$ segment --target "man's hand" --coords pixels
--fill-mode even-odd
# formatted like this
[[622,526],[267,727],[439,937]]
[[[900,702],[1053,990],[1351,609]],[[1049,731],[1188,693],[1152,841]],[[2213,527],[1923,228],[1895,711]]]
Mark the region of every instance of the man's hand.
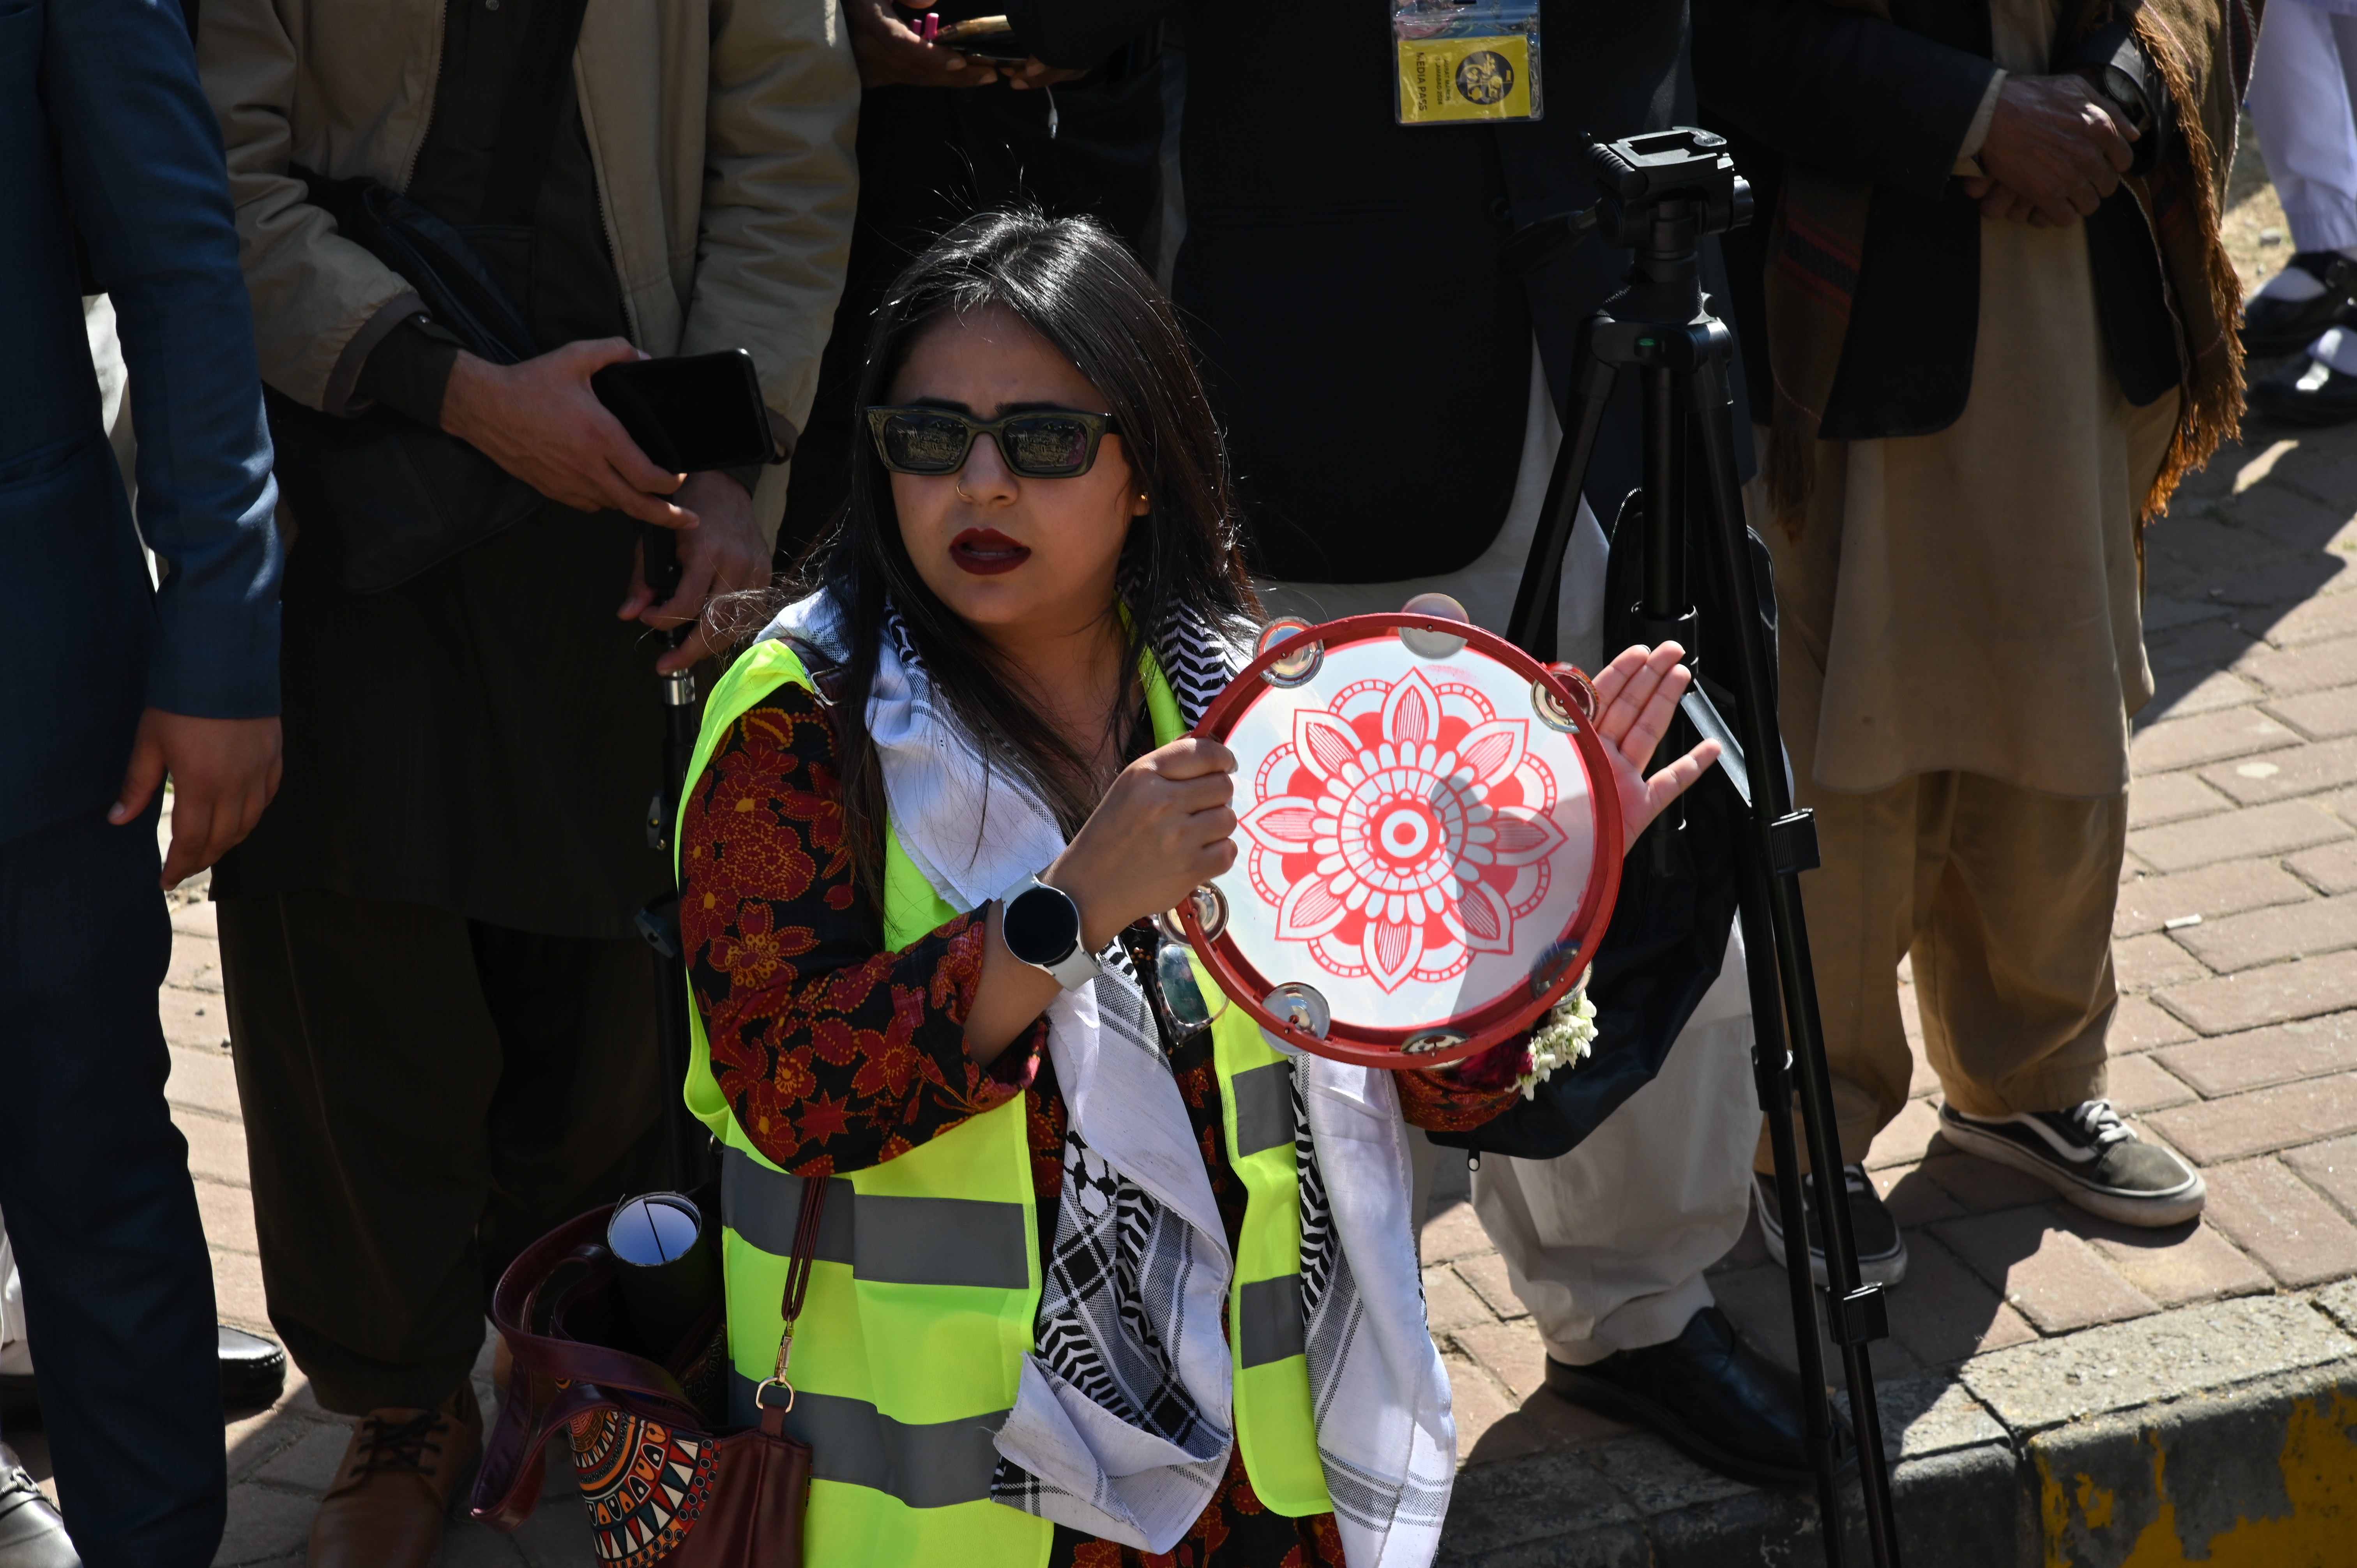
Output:
[[682,578],[673,596],[658,604],[646,582],[642,547],[635,559],[630,585],[618,616],[667,630],[698,617],[697,628],[677,647],[658,659],[656,670],[666,672],[685,669],[715,651],[700,613],[711,597],[745,589],[768,586],[771,575],[771,551],[755,520],[751,495],[736,479],[721,472],[691,475],[677,495],[701,521],[701,525],[677,537]]
[[1034,56],[1018,64],[998,68],[1006,75],[1010,87],[1017,91],[1025,91],[1034,87],[1046,88],[1086,75],[1086,70],[1050,67]]
[[962,88],[985,85],[996,80],[997,71],[986,62],[974,61],[954,49],[924,41],[899,15],[892,0],[845,0],[855,56],[863,87],[900,84],[931,87]]
[[174,784],[170,847],[162,866],[160,885],[166,890],[210,865],[250,833],[277,789],[283,770],[281,722],[277,717],[237,720],[190,717],[151,707],[143,713],[117,801],[108,811],[109,822],[119,826],[138,820],[168,772]]
[[1987,134],[1978,156],[1985,177],[1964,178],[1963,188],[1990,218],[2029,221],[2039,226],[2067,226],[2092,213],[2115,189],[2134,158],[2129,145],[2138,134],[2078,75],[2031,77],[2015,75],[2003,81]]
[[443,430],[475,446],[544,496],[584,511],[614,510],[650,523],[678,529],[694,529],[695,515],[661,499],[680,489],[683,477],[662,470],[644,455],[589,387],[590,375],[606,365],[647,358],[623,338],[577,341],[515,366],[496,366],[463,350],[457,358],[445,392],[442,414]]

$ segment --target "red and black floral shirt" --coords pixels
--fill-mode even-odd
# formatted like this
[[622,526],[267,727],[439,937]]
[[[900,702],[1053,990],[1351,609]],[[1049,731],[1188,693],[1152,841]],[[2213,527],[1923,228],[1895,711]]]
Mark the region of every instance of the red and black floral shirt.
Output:
[[[764,1155],[795,1175],[843,1174],[885,1162],[1020,1094],[1026,1103],[1042,1249],[1053,1242],[1067,1114],[1045,1047],[1044,1019],[985,1069],[965,1054],[963,1024],[982,972],[985,924],[977,913],[955,918],[899,952],[886,949],[878,914],[855,894],[842,806],[838,743],[823,706],[807,688],[787,682],[739,718],[692,788],[683,821],[682,925],[694,997],[706,1026],[714,1076],[745,1133]],[[1287,1519],[1261,1507],[1237,1459],[1205,1514],[1172,1552],[1152,1556],[1059,1528],[1050,1561],[1058,1568],[1339,1568],[1343,1557],[1331,1518]],[[1227,1162],[1209,1030],[1169,1045],[1171,1062],[1232,1246],[1240,1234],[1246,1194]],[[1434,1131],[1471,1128],[1500,1113],[1516,1095],[1509,1076],[1485,1058],[1452,1077],[1404,1072],[1399,1083],[1408,1121]]]

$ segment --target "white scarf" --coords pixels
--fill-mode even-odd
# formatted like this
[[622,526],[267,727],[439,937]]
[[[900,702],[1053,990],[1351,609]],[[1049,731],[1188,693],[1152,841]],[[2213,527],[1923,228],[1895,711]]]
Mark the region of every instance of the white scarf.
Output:
[[[1000,1501],[1151,1553],[1168,1552],[1209,1505],[1227,1466],[1234,1424],[1232,1362],[1222,1325],[1235,1266],[1189,1122],[1134,968],[1117,941],[1102,956],[1108,972],[1049,1005],[1049,1049],[1068,1112],[1065,1187],[1039,1350],[1025,1359],[1017,1405],[997,1434]],[[1447,1376],[1426,1326],[1410,1205],[1412,1173],[1393,1075],[1306,1055],[1295,1060],[1308,1362],[1320,1459],[1351,1568],[1425,1568],[1435,1553],[1455,1474],[1455,1435]],[[866,710],[895,832],[910,860],[949,903],[973,909],[1052,862],[1066,845],[1052,814],[1004,763],[996,768],[934,694],[894,615]],[[1187,721],[1195,722],[1235,666],[1229,649],[1189,616],[1157,628],[1151,641]],[[794,638],[843,660],[837,611],[823,593],[787,607],[761,635]],[[1135,1278],[1116,1287],[1116,1270],[1090,1267],[1117,1245]]]

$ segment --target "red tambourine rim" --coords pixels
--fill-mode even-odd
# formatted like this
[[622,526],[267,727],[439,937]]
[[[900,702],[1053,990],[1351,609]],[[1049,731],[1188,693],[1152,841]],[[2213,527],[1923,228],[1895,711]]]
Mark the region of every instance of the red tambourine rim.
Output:
[[[1570,956],[1554,983],[1534,997],[1523,987],[1460,1015],[1405,1029],[1383,1029],[1334,1022],[1322,1038],[1274,1015],[1263,1001],[1281,982],[1265,978],[1226,934],[1207,940],[1189,898],[1178,910],[1190,946],[1231,1000],[1275,1038],[1297,1048],[1352,1064],[1395,1070],[1444,1066],[1475,1055],[1524,1031],[1565,997],[1587,972],[1615,905],[1620,875],[1620,844],[1621,814],[1609,762],[1581,699],[1570,683],[1504,639],[1469,623],[1415,613],[1355,615],[1308,628],[1255,656],[1210,704],[1191,735],[1222,741],[1243,709],[1263,692],[1262,673],[1291,650],[1315,642],[1328,650],[1413,628],[1459,639],[1519,674],[1544,683],[1577,721],[1568,734],[1585,768],[1598,833],[1588,882],[1574,918],[1555,940]],[[1442,1028],[1463,1031],[1469,1037],[1457,1046],[1413,1054],[1400,1047],[1407,1038]]]

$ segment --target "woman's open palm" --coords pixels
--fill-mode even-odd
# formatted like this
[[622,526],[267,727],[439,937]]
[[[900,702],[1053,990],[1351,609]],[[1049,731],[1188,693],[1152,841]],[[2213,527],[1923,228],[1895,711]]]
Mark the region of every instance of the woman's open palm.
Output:
[[1648,779],[1640,771],[1658,746],[1691,682],[1691,672],[1681,664],[1684,650],[1674,641],[1649,650],[1640,644],[1624,650],[1593,678],[1599,705],[1594,729],[1606,749],[1620,805],[1623,828],[1623,854],[1665,808],[1703,777],[1721,753],[1717,741],[1707,739]]
[[[1640,645],[1626,650],[1593,678],[1599,708],[1594,727],[1608,755],[1623,817],[1623,854],[1670,803],[1698,781],[1717,759],[1721,747],[1708,739],[1647,779],[1640,771],[1658,746],[1693,676],[1681,663],[1684,650],[1674,641],[1651,650]],[[1449,595],[1428,591],[1407,599],[1403,611],[1470,620],[1462,605]]]

